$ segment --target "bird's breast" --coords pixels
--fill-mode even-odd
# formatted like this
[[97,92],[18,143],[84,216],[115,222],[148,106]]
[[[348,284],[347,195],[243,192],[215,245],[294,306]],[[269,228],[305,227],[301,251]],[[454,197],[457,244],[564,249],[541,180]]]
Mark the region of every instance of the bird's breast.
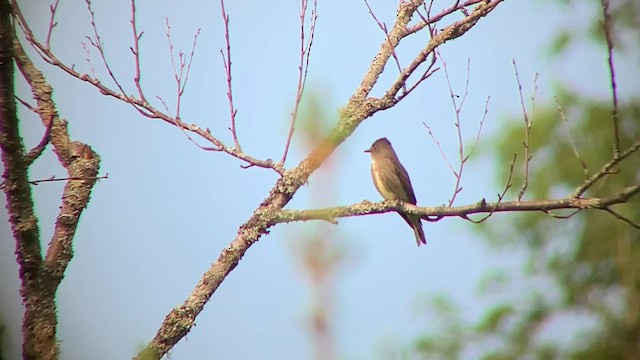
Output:
[[389,200],[394,200],[399,199],[398,195],[394,193],[390,187],[389,180],[390,180],[388,174],[385,177],[385,171],[384,167],[381,163],[381,161],[372,160],[371,167],[372,178],[375,186],[378,191],[384,199]]

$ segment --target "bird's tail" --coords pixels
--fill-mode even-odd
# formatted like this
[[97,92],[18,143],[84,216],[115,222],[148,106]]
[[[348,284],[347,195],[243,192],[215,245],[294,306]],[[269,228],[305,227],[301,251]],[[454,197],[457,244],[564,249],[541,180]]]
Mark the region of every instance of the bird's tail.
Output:
[[426,244],[426,239],[425,235],[420,218],[412,218],[413,221],[412,226],[416,239],[418,247],[422,244]]
[[411,227],[413,229],[417,244],[419,246],[426,243],[426,239],[424,231],[422,227],[421,219],[418,217],[400,213],[403,218]]

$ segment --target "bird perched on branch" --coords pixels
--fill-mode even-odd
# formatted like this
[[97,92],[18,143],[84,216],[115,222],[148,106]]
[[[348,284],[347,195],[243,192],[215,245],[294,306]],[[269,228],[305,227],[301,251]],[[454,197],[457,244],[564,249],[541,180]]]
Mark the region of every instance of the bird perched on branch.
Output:
[[[377,190],[385,200],[401,200],[416,206],[416,199],[409,176],[406,170],[400,162],[390,142],[385,138],[380,138],[374,142],[370,148],[366,150],[371,156],[371,173],[374,184]],[[417,245],[426,244],[425,236],[419,216],[400,212],[400,216],[410,225],[414,232],[416,239]]]

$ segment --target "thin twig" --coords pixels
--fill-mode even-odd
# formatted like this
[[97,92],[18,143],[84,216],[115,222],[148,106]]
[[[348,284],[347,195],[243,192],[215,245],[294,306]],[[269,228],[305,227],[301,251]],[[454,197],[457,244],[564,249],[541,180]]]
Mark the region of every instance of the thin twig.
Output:
[[102,60],[103,64],[109,75],[119,89],[121,94],[126,96],[126,93],[123,88],[120,84],[112,70],[106,57],[106,53],[102,44],[102,41],[98,32],[95,18],[95,14],[91,6],[91,0],[85,0],[86,5],[87,3],[87,8],[90,14],[92,28],[94,33],[94,39],[88,36],[84,37],[89,40],[90,44],[96,48]]
[[51,182],[66,181],[76,181],[93,180],[93,181],[97,180],[108,179],[108,174],[103,175],[105,176],[85,177],[71,177],[57,178],[54,176],[50,177],[52,178],[37,180],[29,181],[29,183],[33,185],[37,185],[41,183]]
[[[448,26],[441,31],[431,37],[429,44],[419,52],[411,63],[405,67],[393,84],[390,86],[378,103],[384,104],[381,110],[386,109],[398,103],[404,96],[397,97],[397,95],[407,80],[415,71],[420,66],[426,61],[427,57],[433,53],[439,44],[441,38],[449,38],[453,39],[463,35],[469,29],[483,17],[490,12],[500,3],[505,0],[493,0],[478,5],[468,16]],[[399,43],[399,39],[412,33],[409,28],[405,25],[400,28],[395,28],[401,24],[397,22],[390,33],[391,44],[383,44],[386,46],[395,47]],[[367,87],[358,89],[357,96],[368,95],[372,88]],[[382,71],[384,67],[381,67],[375,71]],[[419,2],[410,6],[419,5]]]
[[24,100],[18,96],[15,96],[15,98],[18,102],[24,106],[29,110],[35,113],[37,113],[37,109]]
[[130,49],[134,56],[135,69],[134,82],[140,98],[143,102],[147,102],[143,92],[140,82],[141,77],[140,62],[140,57],[139,42],[144,32],[145,31],[138,33],[137,29],[136,20],[136,9],[135,0],[131,0],[131,19],[130,21],[132,29],[133,35],[133,41],[134,45]]
[[454,203],[457,196],[462,190],[461,186],[460,186],[465,163],[464,146],[461,127],[461,118],[460,116],[463,105],[468,93],[470,72],[470,59],[467,63],[467,72],[466,83],[463,97],[459,105],[455,99],[459,96],[454,93],[453,87],[449,76],[447,64],[440,51],[436,48],[435,52],[442,65],[449,92],[450,97],[455,116],[454,127],[455,125],[458,141],[458,154],[459,160],[458,169],[454,173],[456,180],[452,196],[449,200],[448,206],[450,206]]
[[[161,103],[166,111],[174,122],[173,124],[185,135],[185,137],[197,147],[203,150],[210,151],[223,151],[224,149],[222,146],[212,147],[203,146],[194,139],[189,133],[185,127],[180,125],[179,117],[174,117],[171,112],[163,98],[159,96],[155,96]],[[208,128],[207,131],[208,133]]]
[[460,112],[463,107],[466,100],[468,96],[468,92],[470,79],[470,62],[471,62],[470,58],[468,59],[467,60],[467,67],[464,93],[458,107],[458,112]]
[[[381,30],[382,30],[385,35],[385,41],[389,42],[390,41],[388,29],[385,23],[380,21],[376,16],[367,0],[363,0],[370,14],[380,29]],[[402,66],[400,64],[399,59],[396,53],[395,48],[396,47],[392,46],[392,57],[394,58],[396,66],[399,72],[403,71],[402,70]],[[406,87],[404,90],[406,91]]]
[[560,219],[568,219],[574,216],[583,210],[581,209],[577,209],[573,211],[566,215],[562,215],[551,213],[550,210],[547,210],[543,211],[544,213],[553,218]]
[[232,65],[230,41],[229,26],[229,16],[226,12],[224,2],[224,0],[220,0],[221,8],[221,12],[224,24],[225,31],[226,53],[221,49],[220,52],[222,56],[225,69],[227,86],[227,95],[230,111],[231,127],[228,129],[231,131],[235,147],[239,151],[241,151],[241,147],[238,138],[236,130],[236,121],[237,109],[235,109],[233,100],[232,79]]
[[407,89],[405,85],[403,92],[394,100],[397,102],[401,101],[405,97],[407,96],[415,89],[424,81],[440,69],[439,67],[433,68],[436,62],[437,58],[433,53],[432,59],[428,66],[418,80],[412,85]]
[[[176,119],[176,118],[172,113],[167,104],[161,96],[157,95],[156,94],[156,98],[160,101],[164,108],[167,113],[171,119]],[[174,124],[175,126],[175,123]]]
[[481,223],[485,221],[494,214],[494,212],[498,209],[500,205],[503,201],[507,192],[512,186],[512,179],[514,171],[515,164],[517,159],[517,153],[515,153],[509,167],[509,171],[505,186],[501,194],[497,194],[498,200],[495,206],[493,206],[491,211],[484,217],[478,220],[476,220],[463,216],[465,219],[470,221],[474,223]]
[[91,53],[89,48],[85,42],[82,42],[81,44],[83,51],[84,49],[85,56],[85,60],[93,78],[97,78],[96,71],[95,73],[95,68],[91,60]]
[[[97,49],[104,67],[112,80],[116,85],[119,90],[119,95],[123,98],[129,99],[133,96],[128,96],[113,72],[106,57],[106,53],[100,36],[98,31],[94,12],[91,6],[91,0],[85,0],[90,15],[92,28],[94,33],[94,38],[85,36],[91,45]],[[130,49],[134,55],[135,66],[136,68],[134,78],[134,82],[136,87],[140,93],[140,104],[147,104],[140,85],[139,51],[138,47],[142,32],[139,35],[137,32],[135,18],[135,1],[131,0],[132,16],[131,21],[134,38],[134,48],[130,47]],[[90,54],[88,48],[83,44],[87,56],[86,60],[90,67],[92,72],[94,82],[99,82],[90,59]],[[150,117],[149,113],[145,111],[143,107],[138,106],[130,101],[125,101],[143,116]],[[66,71],[59,60],[49,51],[46,56],[55,62],[52,63],[62,68]],[[102,94],[107,95],[111,95],[104,91],[104,89],[100,89]],[[25,31],[26,24],[21,26]],[[33,38],[31,34],[29,38]],[[86,81],[88,79],[82,79]]]
[[640,223],[637,223],[626,217],[613,210],[609,207],[605,207],[607,208],[603,209],[612,215],[616,218],[622,221],[623,221],[637,229],[640,229]]
[[[400,95],[395,98],[395,101],[398,102],[408,95],[415,89],[424,81],[441,68],[438,67],[434,68],[438,57],[435,51],[431,51],[431,60],[429,64],[419,79],[411,86],[407,90],[406,83],[402,86],[403,91]],[[436,32],[435,28],[431,25],[428,26],[429,32],[431,40],[435,36]],[[431,1],[429,7],[427,11],[427,16],[429,16],[431,8],[433,1]],[[418,9],[416,12],[421,18],[425,19]]]
[[83,73],[78,72],[73,66],[69,66],[62,62],[51,50],[46,48],[45,45],[38,41],[25,19],[17,3],[13,2],[12,4],[16,20],[18,25],[23,32],[26,39],[29,43],[43,60],[52,65],[57,67],[76,79],[90,84],[102,94],[106,96],[115,98],[134,107],[140,114],[150,119],[158,119],[178,128],[196,134],[210,143],[214,146],[213,150],[217,150],[222,151],[250,165],[273,170],[282,176],[285,171],[284,167],[279,165],[270,159],[263,160],[252,157],[236,147],[227,146],[217,138],[213,136],[209,130],[177,119],[162,112],[149,103],[133,96],[128,96],[105,85],[93,74],[93,76]]
[[609,0],[601,0],[603,12],[603,29],[607,45],[608,55],[608,64],[612,96],[612,116],[613,138],[613,159],[617,159],[620,154],[619,118],[619,111],[617,87],[615,69],[613,55],[613,50],[614,46],[612,36],[611,22],[609,10]]
[[473,143],[464,159],[465,162],[469,159],[474,150],[479,142],[484,123],[486,119],[486,117],[488,113],[488,107],[490,100],[490,96],[488,96],[486,101],[483,115],[479,123],[478,130],[476,134],[476,136]]
[[451,163],[448,159],[442,148],[440,143],[435,136],[430,126],[425,122],[423,122],[423,124],[427,129],[428,133],[436,145],[440,152],[441,156],[445,161],[448,166],[454,177],[458,176]]
[[611,169],[627,157],[640,149],[640,139],[633,144],[617,158],[612,159],[602,167],[599,171],[594,174],[582,184],[572,193],[571,197],[578,198],[597,181],[603,177],[616,172],[611,171]]
[[487,0],[473,0],[465,1],[462,5],[460,0],[457,0],[452,6],[448,8],[443,10],[439,13],[433,16],[429,15],[431,9],[432,1],[428,11],[427,18],[422,17],[423,21],[417,24],[411,26],[407,28],[408,32],[411,34],[419,31],[428,26],[433,25],[445,17],[458,11],[463,11],[464,15],[468,17],[468,12],[464,13],[466,8],[470,7],[472,5],[480,3]]
[[316,28],[317,16],[317,0],[314,0],[310,20],[310,32],[308,42],[305,36],[305,23],[308,4],[308,0],[301,0],[300,21],[300,54],[298,70],[298,79],[296,97],[293,110],[291,114],[291,119],[288,133],[282,157],[279,163],[282,167],[285,164],[294,131],[297,118],[298,112],[305,86],[309,67],[310,55]]
[[565,130],[565,134],[574,153],[574,154],[581,164],[583,172],[586,180],[588,178],[589,170],[583,158],[582,158],[572,137],[567,118],[562,106],[558,98],[554,96],[558,111],[563,122],[563,129]]
[[50,42],[53,30],[57,25],[58,24],[55,20],[55,15],[59,4],[59,0],[56,0],[54,4],[50,5],[50,14],[51,12],[50,18],[49,25],[45,42],[45,46],[50,49]]
[[182,96],[185,90],[189,77],[189,75],[192,63],[194,58],[196,46],[197,46],[197,39],[201,32],[201,28],[198,28],[194,36],[191,52],[190,53],[185,75],[184,80],[182,83],[182,87],[180,90],[179,95]]
[[45,131],[41,140],[37,146],[32,149],[26,154],[25,159],[26,164],[29,165],[33,163],[42,153],[46,147],[50,140],[50,135],[51,131],[54,121],[54,114],[51,114],[48,122],[45,126]]
[[173,49],[173,43],[171,37],[171,26],[168,17],[166,17],[165,22],[167,30],[166,35],[168,42],[170,53],[170,58],[174,74],[174,79],[176,83],[176,103],[175,118],[180,119],[181,100],[189,78],[189,74],[197,43],[197,39],[202,29],[198,28],[194,37],[192,48],[189,57],[188,64],[184,53],[181,51],[178,52],[178,59],[179,65],[177,68]]
[[[221,144],[214,147],[204,146],[197,142],[187,131],[184,127],[180,126],[178,117],[174,117],[176,118],[173,118],[175,122],[174,125],[180,129],[187,139],[199,148],[203,150],[210,151],[224,151],[224,147]],[[207,132],[209,131],[207,128]]]
[[[533,118],[530,119],[524,102],[524,98],[522,90],[522,83],[521,83],[517,66],[515,59],[512,62],[514,67],[515,75],[517,82],[519,96],[525,124],[525,139],[523,143],[525,159],[524,160],[524,171],[523,182],[517,197],[518,201],[521,201],[528,187],[529,175],[529,167],[532,156],[530,153],[530,135]],[[537,73],[534,80],[534,88],[537,88]],[[533,99],[535,99],[535,89],[532,98],[532,109],[533,107]]]

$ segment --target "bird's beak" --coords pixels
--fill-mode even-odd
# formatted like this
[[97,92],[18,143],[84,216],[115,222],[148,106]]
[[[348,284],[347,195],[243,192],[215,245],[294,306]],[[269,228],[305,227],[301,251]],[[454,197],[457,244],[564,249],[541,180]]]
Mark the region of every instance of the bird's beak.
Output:
[[371,153],[371,148],[370,148],[366,150],[363,151],[366,153]]

